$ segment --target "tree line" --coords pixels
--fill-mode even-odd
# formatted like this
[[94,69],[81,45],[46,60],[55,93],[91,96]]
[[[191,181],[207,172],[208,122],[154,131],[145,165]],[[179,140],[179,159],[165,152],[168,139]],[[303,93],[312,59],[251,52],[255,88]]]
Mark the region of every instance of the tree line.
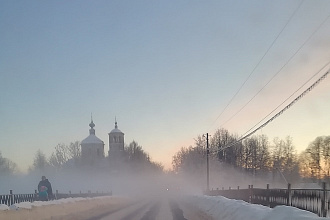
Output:
[[[30,172],[50,170],[58,171],[65,170],[73,169],[86,168],[82,163],[80,142],[78,140],[67,145],[62,143],[56,145],[53,151],[49,157],[40,149],[35,153],[32,164],[28,170]],[[143,149],[136,141],[132,141],[129,145],[125,145],[124,150],[120,156],[120,158],[117,158],[117,164],[111,163],[111,158],[110,160],[108,155],[103,161],[104,164],[106,164],[104,168],[110,170],[110,171],[114,169],[121,170],[130,170],[136,172],[149,171],[162,172],[164,168],[162,164],[152,161],[150,155],[146,152]],[[18,172],[17,165],[9,159],[3,157],[0,151],[0,175],[13,174]]]
[[[230,133],[227,129],[219,129],[209,138],[210,160],[217,161],[225,165],[233,167],[243,172],[249,173],[256,176],[269,176],[269,174],[280,175],[291,183],[302,178],[329,180],[330,174],[330,136],[324,136],[318,137],[302,152],[299,155],[296,150],[291,137],[289,136],[284,139],[274,138],[271,142],[266,135],[258,135],[252,136],[241,141],[231,147],[223,149],[225,146],[238,140],[238,136]],[[198,136],[195,140],[194,146],[187,147],[183,147],[173,156],[172,163],[174,172],[179,173],[188,173],[195,172],[205,166],[206,160],[206,138],[202,136]]]
[[[330,136],[323,136],[317,137],[309,144],[305,150],[298,154],[290,136],[283,139],[275,138],[271,141],[266,135],[256,135],[245,139],[229,148],[223,149],[223,147],[238,140],[238,136],[225,129],[218,129],[215,133],[211,135],[209,140],[210,158],[211,161],[216,161],[244,172],[249,173],[255,176],[275,175],[282,175],[289,182],[293,182],[304,178],[316,180],[322,179],[329,182],[330,178]],[[81,150],[79,141],[75,141],[67,145],[63,144],[56,145],[50,156],[46,156],[41,150],[36,151],[33,163],[29,168],[29,172],[46,169],[61,170],[81,167]],[[206,138],[200,135],[196,138],[193,146],[183,147],[172,157],[172,168],[175,173],[189,173],[198,172],[206,166]],[[159,172],[164,171],[163,165],[159,163],[152,161],[149,154],[135,141],[125,146],[120,163],[114,167],[140,172],[138,171],[153,170]],[[6,175],[18,172],[17,165],[7,158],[3,157],[0,151],[0,175]],[[115,166],[109,165],[110,170]]]
[[[34,159],[33,165],[30,169],[30,171],[48,169],[54,169],[59,170],[77,168],[81,167],[86,168],[86,165],[82,163],[80,141],[70,143],[69,145],[62,144],[58,144],[54,149],[54,151],[49,158],[39,150],[37,152]],[[120,155],[116,155],[116,158],[111,158],[109,154],[103,161],[103,168],[110,170],[110,171],[114,169],[122,171],[124,170],[143,171],[148,170],[159,171],[163,171],[163,166],[159,163],[155,162],[151,160],[149,154],[144,151],[142,147],[136,141],[132,141],[129,145],[125,145],[124,150]]]

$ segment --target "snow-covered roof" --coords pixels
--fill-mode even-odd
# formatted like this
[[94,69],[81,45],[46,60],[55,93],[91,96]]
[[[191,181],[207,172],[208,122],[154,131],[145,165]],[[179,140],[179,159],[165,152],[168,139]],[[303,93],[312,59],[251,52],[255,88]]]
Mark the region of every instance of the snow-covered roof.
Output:
[[124,133],[122,131],[117,128],[113,129],[110,133]]
[[92,134],[91,133],[88,137],[83,140],[82,140],[81,144],[104,144],[104,142],[94,135]]
[[119,133],[123,134],[123,132],[122,131],[118,129],[117,121],[115,119],[115,128],[108,134],[113,133]]
[[89,130],[90,134],[88,137],[83,140],[82,140],[81,144],[103,144],[104,146],[104,142],[97,137],[95,135],[95,128],[94,130],[95,124],[93,122],[92,118],[91,121],[92,122],[88,125],[92,128]]

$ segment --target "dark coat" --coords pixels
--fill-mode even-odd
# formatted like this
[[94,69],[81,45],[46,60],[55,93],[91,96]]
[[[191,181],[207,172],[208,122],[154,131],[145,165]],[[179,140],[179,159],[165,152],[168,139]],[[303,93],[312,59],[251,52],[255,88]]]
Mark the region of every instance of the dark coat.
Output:
[[44,179],[46,180],[41,180],[38,185],[38,190],[40,190],[40,187],[43,186],[47,187],[47,190],[48,196],[52,196],[53,192],[52,194],[52,189],[51,184],[48,179]]

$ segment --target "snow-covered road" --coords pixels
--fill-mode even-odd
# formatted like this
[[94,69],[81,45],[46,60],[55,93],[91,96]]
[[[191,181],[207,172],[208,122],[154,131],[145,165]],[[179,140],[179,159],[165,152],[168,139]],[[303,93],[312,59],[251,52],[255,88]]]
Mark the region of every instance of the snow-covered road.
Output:
[[37,201],[32,203],[28,202],[15,204],[9,207],[5,205],[0,205],[0,219],[21,220],[36,220],[40,219],[59,220],[173,220],[264,220],[319,220],[328,218],[322,218],[310,212],[287,206],[279,206],[271,208],[260,205],[250,204],[243,201],[224,198],[220,196],[184,195],[176,192],[171,194],[167,193],[162,193],[158,195],[152,195],[140,197],[118,197],[114,196],[108,197],[86,198],[72,198],[43,202]]
[[125,206],[121,207],[117,210],[107,211],[99,215],[87,220],[173,220],[211,220],[206,215],[193,207],[184,202],[183,200],[176,197],[166,197],[152,198],[147,198],[139,200]]

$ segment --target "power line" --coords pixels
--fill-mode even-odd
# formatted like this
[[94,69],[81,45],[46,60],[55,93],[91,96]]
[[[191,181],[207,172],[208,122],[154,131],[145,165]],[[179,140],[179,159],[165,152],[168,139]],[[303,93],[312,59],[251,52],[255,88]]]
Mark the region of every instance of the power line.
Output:
[[260,64],[273,46],[278,39],[279,37],[290,22],[297,12],[303,3],[305,1],[303,0],[301,2],[290,17],[286,23],[278,34],[273,41],[261,58],[258,62],[245,80],[241,85],[234,95],[230,100],[225,107],[218,116],[212,125],[213,126],[220,117],[235,98],[252,75],[259,66]]
[[323,25],[328,19],[330,16],[330,15],[325,18],[325,19],[314,31],[304,42],[298,49],[287,61],[270,79],[253,97],[246,103],[234,114],[226,121],[223,123],[221,127],[223,126],[227,123],[243,110],[260,92],[278,75],[284,68],[297,54],[306,44],[317,32]]
[[295,91],[286,99],[272,111],[266,116],[262,119],[255,125],[246,132],[243,135],[243,136],[249,132],[253,129],[259,124],[263,121],[273,113],[281,106],[291,98],[295,94],[300,90],[308,83],[317,75],[327,66],[330,64],[330,61],[328,62],[318,71],[312,76],[302,85]]
[[280,111],[271,118],[254,130],[248,134],[243,136],[236,141],[227,145],[216,151],[214,152],[218,152],[226,149],[235,145],[240,142],[244,139],[250,136],[260,129],[264,127],[269,123],[279,116],[285,111],[289,109],[291,107],[299,100],[314,88],[323,80],[326,78],[330,71],[330,69],[315,82],[308,88],[291,102]]

